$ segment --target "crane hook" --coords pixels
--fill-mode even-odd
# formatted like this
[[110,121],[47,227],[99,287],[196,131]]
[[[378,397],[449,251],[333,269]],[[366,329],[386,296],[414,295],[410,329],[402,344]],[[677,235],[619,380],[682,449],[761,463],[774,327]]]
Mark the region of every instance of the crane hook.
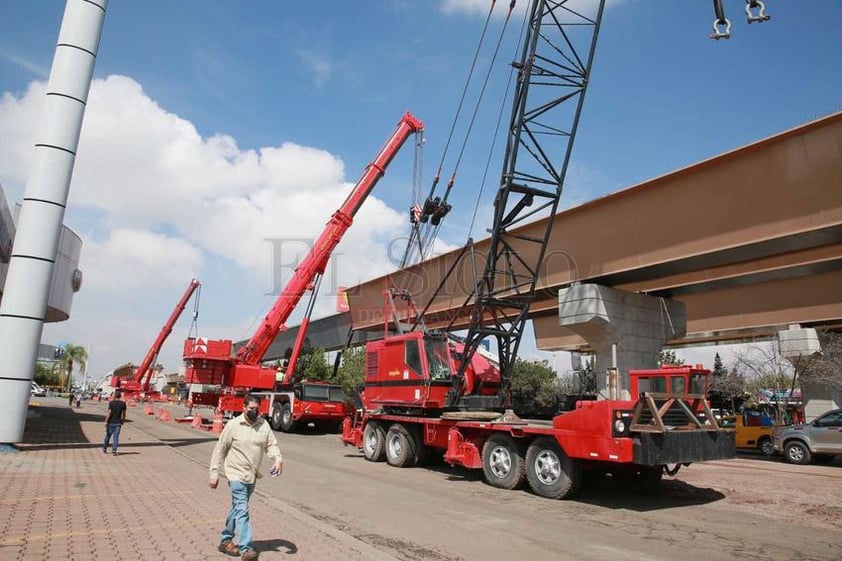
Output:
[[[749,24],[757,22],[760,23],[770,20],[772,16],[765,14],[765,4],[760,0],[746,0],[746,5],[745,10],[747,18]],[[752,12],[752,9],[757,9],[757,13],[755,16]]]
[[724,16],[724,9],[722,4],[722,0],[713,0],[715,14],[715,18],[713,24],[713,33],[710,37],[715,40],[724,39],[730,39],[731,22]]

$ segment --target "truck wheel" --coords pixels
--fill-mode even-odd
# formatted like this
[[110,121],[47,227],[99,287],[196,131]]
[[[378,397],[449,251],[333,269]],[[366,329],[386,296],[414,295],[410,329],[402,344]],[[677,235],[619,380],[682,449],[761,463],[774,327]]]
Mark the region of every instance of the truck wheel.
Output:
[[281,404],[281,413],[280,430],[284,432],[291,432],[295,427],[295,420],[294,422],[289,402]]
[[487,483],[495,487],[512,490],[522,486],[525,478],[525,463],[521,446],[508,434],[500,433],[493,435],[486,440],[482,450],[482,463],[484,476]]
[[273,405],[271,414],[269,418],[269,423],[273,430],[280,431],[282,424],[282,415],[281,404],[276,402]]
[[401,424],[395,423],[389,429],[386,435],[385,448],[386,459],[389,464],[395,467],[411,467],[414,463],[416,456],[416,443],[414,438],[409,430]]
[[526,456],[526,475],[531,489],[537,494],[544,497],[556,499],[563,499],[573,497],[581,482],[582,475],[580,467],[577,461],[568,457],[553,437],[539,437],[528,448]]
[[758,448],[763,455],[769,457],[773,456],[775,453],[774,444],[773,440],[769,437],[762,437],[758,443]]
[[784,452],[784,456],[787,461],[794,464],[808,464],[811,460],[811,454],[806,445],[799,441],[791,441],[785,445]]
[[377,423],[368,423],[365,428],[363,434],[363,450],[364,456],[368,461],[377,462],[382,462],[385,458],[385,442],[386,438],[385,431],[382,426]]

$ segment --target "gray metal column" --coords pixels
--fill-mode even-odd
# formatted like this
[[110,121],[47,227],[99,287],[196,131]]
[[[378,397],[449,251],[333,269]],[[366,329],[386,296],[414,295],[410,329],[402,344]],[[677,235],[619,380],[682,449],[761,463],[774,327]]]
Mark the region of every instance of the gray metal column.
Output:
[[49,81],[40,130],[36,135],[35,156],[27,183],[19,218],[0,311],[0,443],[12,443],[20,441],[23,435],[31,383],[43,326],[52,276],[80,133],[108,0],[68,0],[66,6]]

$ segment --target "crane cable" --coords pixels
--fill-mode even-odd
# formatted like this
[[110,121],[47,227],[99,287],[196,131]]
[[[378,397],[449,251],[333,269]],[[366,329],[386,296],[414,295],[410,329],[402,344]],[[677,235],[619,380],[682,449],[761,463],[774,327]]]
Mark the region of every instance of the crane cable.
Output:
[[[515,72],[515,68],[512,66],[506,88],[505,93],[501,102],[494,134],[492,140],[489,150],[487,159],[475,204],[468,232],[468,239],[472,239],[474,226],[482,197],[485,187],[496,143],[502,124],[505,110],[509,103],[509,96]],[[527,24],[529,15],[527,10],[524,16],[521,29],[515,49],[516,54],[521,48],[521,41],[525,34],[525,28]]]
[[[452,122],[443,153],[431,185],[428,197],[423,203],[420,198],[413,200],[412,215],[412,228],[405,252],[400,264],[400,268],[406,267],[414,253],[416,240],[419,245],[419,255],[423,255],[422,237],[420,232],[421,224],[421,214],[427,205],[425,201],[432,201],[441,175],[441,171],[451,143],[472,78],[485,38],[496,0],[492,0],[486,18],[463,89],[457,109]],[[412,193],[414,198],[416,193]]]
[[[507,27],[516,4],[516,0],[511,0],[505,22],[500,34],[481,89],[455,165],[451,176],[448,182],[442,202],[447,202],[455,181],[457,172],[463,156],[475,122],[485,92],[495,63],[500,50]],[[500,117],[495,131],[494,140],[496,139],[502,116],[502,109],[506,103],[511,82],[509,79],[501,107]],[[441,222],[433,230],[428,244],[425,239],[425,246],[428,250],[437,237]],[[480,199],[478,195],[473,215],[471,226],[467,234],[470,238]],[[491,153],[489,153],[489,162],[486,167],[486,172],[490,163]],[[493,151],[494,141],[490,150]],[[510,77],[514,70],[513,68],[510,72]],[[519,50],[520,38],[517,45]],[[422,260],[426,256],[422,255]]]
[[194,338],[190,336],[198,337],[198,323],[197,323],[199,311],[199,305],[201,289],[201,283],[196,287],[196,291],[194,297],[194,308],[192,314],[192,319],[190,327],[189,327],[187,339]]

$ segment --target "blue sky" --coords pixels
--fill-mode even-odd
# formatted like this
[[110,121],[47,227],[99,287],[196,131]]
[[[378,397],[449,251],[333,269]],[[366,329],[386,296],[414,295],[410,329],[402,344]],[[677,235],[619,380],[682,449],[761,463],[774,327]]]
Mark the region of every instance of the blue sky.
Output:
[[[425,189],[440,159],[488,6],[489,0],[393,0],[325,3],[252,1],[147,0],[109,3],[65,222],[84,238],[82,265],[87,281],[75,300],[71,321],[47,327],[45,337],[90,345],[92,376],[129,361],[139,361],[192,275],[203,280],[200,332],[213,338],[246,338],[273,299],[272,250],[266,239],[315,236],[407,109],[426,122]],[[739,0],[724,2],[733,27],[730,41],[709,40],[713,15],[709,0],[616,0],[608,2],[583,117],[562,204],[570,207],[841,110],[842,1],[811,3],[768,0],[769,23],[747,26]],[[20,201],[28,172],[31,142],[65,4],[64,0],[1,0],[0,9],[0,179],[10,204]],[[389,271],[384,245],[407,232],[405,210],[410,203],[412,151],[408,145],[395,161],[340,248],[336,284],[353,283]],[[442,248],[462,244],[486,160],[516,35],[519,19],[506,40],[459,173],[453,213],[442,233]],[[168,369],[176,369],[188,321],[183,318],[160,357]],[[503,160],[493,158],[489,175],[495,183]],[[330,313],[333,299],[328,293],[316,313]],[[486,194],[479,216],[487,218],[491,196]],[[503,19],[495,17],[490,33],[495,39]],[[457,143],[465,132],[457,126]]]

